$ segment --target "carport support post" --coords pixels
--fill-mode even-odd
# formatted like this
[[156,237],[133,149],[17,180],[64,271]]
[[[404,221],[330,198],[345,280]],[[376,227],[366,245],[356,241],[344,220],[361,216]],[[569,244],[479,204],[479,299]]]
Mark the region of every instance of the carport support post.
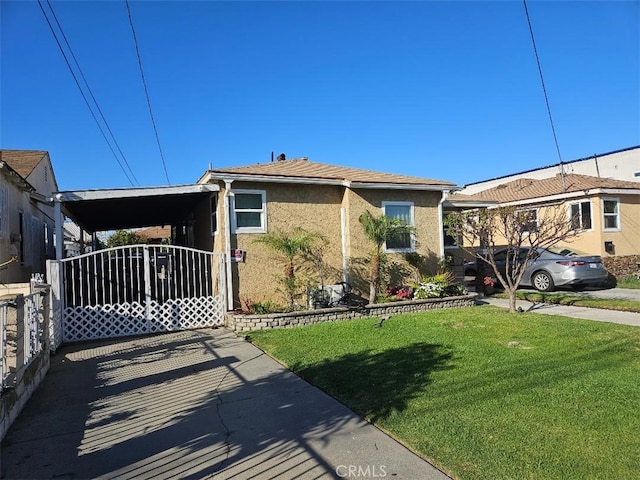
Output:
[[64,242],[62,221],[61,202],[61,195],[57,194],[54,198],[54,206],[55,228],[55,233],[56,239],[55,243],[56,253],[56,260],[62,260],[63,256],[63,250]]
[[147,325],[147,331],[152,331],[150,330],[151,324],[151,286],[150,263],[150,258],[148,246],[144,244],[143,249],[144,279],[145,287],[145,313]]

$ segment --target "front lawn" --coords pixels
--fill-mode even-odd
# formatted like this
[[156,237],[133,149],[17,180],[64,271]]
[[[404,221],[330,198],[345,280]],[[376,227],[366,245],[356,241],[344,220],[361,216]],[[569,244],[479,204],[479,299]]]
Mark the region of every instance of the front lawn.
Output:
[[635,478],[640,464],[640,375],[640,328],[530,313],[512,315],[500,308],[481,306],[391,317],[376,329],[377,319],[325,323],[301,328],[252,332],[248,339],[281,361],[297,373],[397,438],[455,478],[464,479],[508,478],[533,479]]

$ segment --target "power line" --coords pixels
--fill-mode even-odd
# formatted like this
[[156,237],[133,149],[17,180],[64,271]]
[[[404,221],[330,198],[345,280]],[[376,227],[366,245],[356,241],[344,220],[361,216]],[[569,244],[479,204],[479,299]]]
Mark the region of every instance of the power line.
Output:
[[555,128],[553,120],[545,84],[543,74],[532,27],[527,6],[526,0],[523,0],[524,8],[528,24],[537,65],[541,82],[546,105],[553,136],[558,156],[560,163],[562,163],[562,159],[560,151]]
[[55,31],[40,0],[38,0],[38,4],[49,27],[56,43],[83,99],[104,139],[125,176],[131,185],[134,186],[134,184],[119,158],[118,158],[92,108],[74,72]]
[[140,53],[136,34],[132,18],[129,1],[125,0],[128,13],[128,17],[132,32],[142,81],[147,102],[148,108],[156,139],[166,179],[168,184],[171,184],[168,174],[165,160],[160,141],[153,113],[149,96]]
[[139,183],[127,159],[119,145],[106,119],[100,106],[93,93],[68,40],[54,10],[50,0],[47,0],[47,4],[52,14],[56,24],[72,57],[83,81],[85,86],[91,97],[112,139],[131,175],[135,181],[135,183],[139,185]]

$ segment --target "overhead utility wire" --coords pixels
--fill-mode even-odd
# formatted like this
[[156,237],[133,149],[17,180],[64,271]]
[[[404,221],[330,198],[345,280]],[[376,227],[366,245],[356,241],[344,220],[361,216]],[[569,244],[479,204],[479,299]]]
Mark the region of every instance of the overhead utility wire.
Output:
[[116,147],[136,184],[140,185],[127,159],[119,145],[103,113],[103,112],[92,91],[69,42],[59,21],[58,20],[50,0],[47,0],[47,3],[64,41],[74,61],[86,88],[90,95],[110,135],[112,140]]
[[154,131],[166,179],[168,184],[171,184],[168,174],[165,160],[160,141],[153,113],[149,96],[140,53],[136,34],[132,18],[129,1],[125,0],[128,13],[128,17],[132,32],[140,71],[145,94],[149,112]]
[[[553,136],[559,160],[562,165],[562,160],[554,124],[552,116],[544,79],[536,44],[534,35],[531,23],[527,6],[526,0],[523,0],[524,8],[528,24],[532,42],[533,47],[541,82],[547,110],[551,126]],[[564,174],[563,177],[564,180]]]
[[38,4],[42,12],[55,40],[68,68],[89,110],[104,139],[125,176],[131,185],[134,186],[134,184],[112,147],[88,101],[81,87],[61,44],[53,27],[44,9],[40,0],[38,0]]

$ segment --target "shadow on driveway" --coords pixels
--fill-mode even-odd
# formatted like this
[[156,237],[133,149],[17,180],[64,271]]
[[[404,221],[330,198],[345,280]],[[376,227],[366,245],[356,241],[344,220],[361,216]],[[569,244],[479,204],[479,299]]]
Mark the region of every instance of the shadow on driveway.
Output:
[[242,339],[222,329],[184,332],[63,347],[52,359],[50,372],[10,430],[2,446],[2,478],[118,478],[226,478],[274,478],[295,479],[340,478],[336,471],[337,466],[359,465],[368,466],[369,477],[383,472],[396,478],[449,478],[323,393],[297,377]]

